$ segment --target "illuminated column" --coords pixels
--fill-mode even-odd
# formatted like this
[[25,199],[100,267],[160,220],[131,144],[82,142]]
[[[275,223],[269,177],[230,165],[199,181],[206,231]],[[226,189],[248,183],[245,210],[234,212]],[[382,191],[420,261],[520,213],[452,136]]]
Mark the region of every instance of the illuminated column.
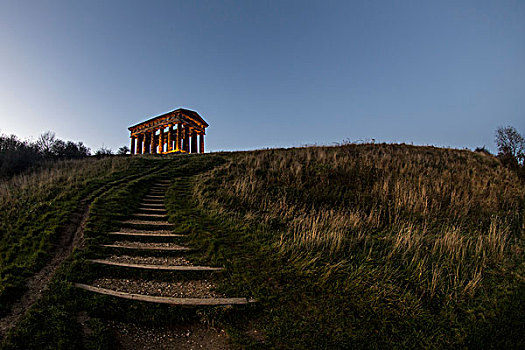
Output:
[[177,126],[176,134],[175,149],[176,151],[180,151],[181,147],[182,129],[182,123],[178,123]]
[[205,151],[204,134],[200,134],[199,137],[199,153],[204,153]]
[[190,152],[189,147],[189,129],[186,125],[183,130],[183,150],[189,153]]
[[138,136],[137,149],[137,154],[142,154],[142,150],[143,138],[144,135],[143,134],[139,134]]
[[156,144],[155,140],[156,138],[155,136],[156,130],[152,130],[150,134],[150,151],[152,154],[156,154]]
[[144,133],[144,152],[142,153],[146,154],[150,153],[149,147],[151,143],[150,139],[149,138],[149,133]]
[[158,130],[160,130],[159,136],[158,151],[159,154],[162,154],[164,150],[163,151],[164,139],[164,127]]
[[167,138],[167,152],[171,152],[173,150],[172,137],[172,126],[171,124],[167,127],[169,128]]
[[147,136],[145,132],[143,135],[143,145],[142,154],[147,154],[148,152]]
[[197,153],[197,134],[196,130],[192,130],[191,135],[191,153]]
[[131,136],[130,155],[131,153],[131,155],[135,154],[135,141],[136,137],[135,136]]
[[171,139],[172,151],[174,151],[176,150],[175,145],[176,134],[175,125],[173,125],[170,132],[171,132]]

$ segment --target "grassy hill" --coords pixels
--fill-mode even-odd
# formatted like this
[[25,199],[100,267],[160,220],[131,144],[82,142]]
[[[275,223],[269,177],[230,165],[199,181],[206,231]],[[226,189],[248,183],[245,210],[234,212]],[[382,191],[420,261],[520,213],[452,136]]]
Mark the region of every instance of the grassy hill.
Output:
[[[401,145],[363,145],[315,147],[156,158],[116,158],[75,164],[73,180],[61,179],[41,188],[38,184],[45,175],[33,174],[27,180],[26,190],[1,202],[4,208],[19,208],[2,217],[2,231],[15,234],[0,236],[1,277],[13,287],[0,289],[0,298],[22,285],[19,281],[43,264],[54,236],[35,224],[54,223],[54,210],[65,219],[81,198],[94,196],[86,233],[86,249],[74,253],[53,280],[51,288],[4,344],[4,348],[81,347],[90,348],[111,347],[112,341],[107,325],[107,319],[129,320],[138,318],[150,325],[169,324],[195,318],[226,327],[235,345],[251,348],[365,348],[522,347],[524,326],[524,243],[525,186],[493,156],[468,151]],[[191,245],[197,249],[193,261],[227,268],[219,288],[224,294],[253,296],[259,303],[254,307],[241,310],[210,308],[191,314],[177,309],[115,301],[105,297],[87,298],[70,287],[71,283],[88,279],[93,269],[82,262],[94,253],[89,248],[104,239],[104,234],[117,227],[117,221],[129,214],[153,179],[160,176],[175,179],[165,204],[178,233],[188,233]],[[87,309],[93,320],[94,335],[84,341],[79,340],[76,313]],[[38,219],[29,219],[33,214],[30,203],[40,203]],[[31,235],[24,233],[23,226],[33,228]]]

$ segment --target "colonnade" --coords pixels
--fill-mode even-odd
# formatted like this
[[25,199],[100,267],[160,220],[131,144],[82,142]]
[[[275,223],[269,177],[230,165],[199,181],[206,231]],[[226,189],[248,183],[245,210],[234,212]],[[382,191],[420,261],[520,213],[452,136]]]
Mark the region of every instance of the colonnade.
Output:
[[181,122],[175,125],[170,124],[165,126],[140,133],[131,136],[131,154],[163,154],[175,152],[190,153],[204,153],[204,133],[188,126],[184,126]]

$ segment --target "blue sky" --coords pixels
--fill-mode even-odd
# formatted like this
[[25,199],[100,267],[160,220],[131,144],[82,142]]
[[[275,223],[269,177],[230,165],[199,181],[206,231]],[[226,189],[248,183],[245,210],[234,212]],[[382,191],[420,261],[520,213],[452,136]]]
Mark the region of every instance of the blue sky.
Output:
[[127,127],[163,112],[182,107],[197,110],[210,125],[206,141],[208,150],[229,150],[296,146],[373,139],[379,142],[401,142],[472,148],[485,145],[494,151],[494,130],[501,125],[513,125],[523,134],[525,130],[525,1],[284,1],[45,1],[1,0],[0,8],[0,133],[15,134],[23,138],[35,137],[47,130],[54,130],[61,139],[82,141],[94,150],[103,145],[115,149],[130,142]]

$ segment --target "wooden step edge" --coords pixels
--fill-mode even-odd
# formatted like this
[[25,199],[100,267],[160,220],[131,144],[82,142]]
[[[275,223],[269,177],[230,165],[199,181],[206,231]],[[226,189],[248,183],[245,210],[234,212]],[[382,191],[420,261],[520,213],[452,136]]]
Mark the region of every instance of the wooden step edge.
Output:
[[141,217],[158,218],[162,218],[167,219],[168,217],[168,216],[165,212],[164,214],[160,214],[157,212],[139,212],[134,214],[133,213],[132,217]]
[[172,238],[179,237],[183,237],[186,235],[176,234],[169,234],[163,233],[165,234],[153,233],[148,233],[128,232],[111,232],[107,234],[114,235],[126,236],[143,237],[174,237]]
[[124,263],[116,262],[108,260],[100,259],[89,259],[90,262],[95,263],[114,266],[134,268],[145,269],[157,270],[178,271],[220,271],[225,269],[218,267],[199,266],[185,265],[162,265],[146,264]]
[[140,205],[143,206],[150,206],[150,209],[159,209],[166,210],[164,203],[147,203],[141,202]]
[[[125,220],[126,221],[121,221],[122,224],[126,224],[143,225],[155,226],[164,227],[174,227],[174,225],[168,222],[164,223],[155,223],[157,222],[152,220],[150,224],[149,222],[140,223],[134,222],[139,220]],[[149,221],[147,220],[141,220],[139,221]]]
[[140,247],[123,245],[109,244],[103,244],[102,247],[112,248],[123,249],[142,250],[163,251],[190,251],[191,249],[187,247]]
[[144,207],[140,207],[136,210],[144,211],[153,212],[151,213],[160,212],[166,212],[168,211],[164,208],[152,208]]
[[166,209],[154,208],[139,208],[137,213],[136,211],[136,214],[152,213],[150,214],[160,213],[163,215],[167,215],[167,211]]
[[153,221],[151,222],[163,221],[161,222],[167,221],[168,218],[167,215],[155,216],[144,215],[138,214],[133,214],[130,218],[129,220],[146,221]]
[[84,290],[101,294],[118,297],[131,300],[143,301],[164,304],[190,306],[204,306],[208,305],[212,306],[227,305],[243,305],[255,302],[254,300],[249,300],[246,298],[178,298],[168,297],[152,296],[137,294],[116,291],[112,290],[88,285],[79,283],[75,283],[74,286]]

